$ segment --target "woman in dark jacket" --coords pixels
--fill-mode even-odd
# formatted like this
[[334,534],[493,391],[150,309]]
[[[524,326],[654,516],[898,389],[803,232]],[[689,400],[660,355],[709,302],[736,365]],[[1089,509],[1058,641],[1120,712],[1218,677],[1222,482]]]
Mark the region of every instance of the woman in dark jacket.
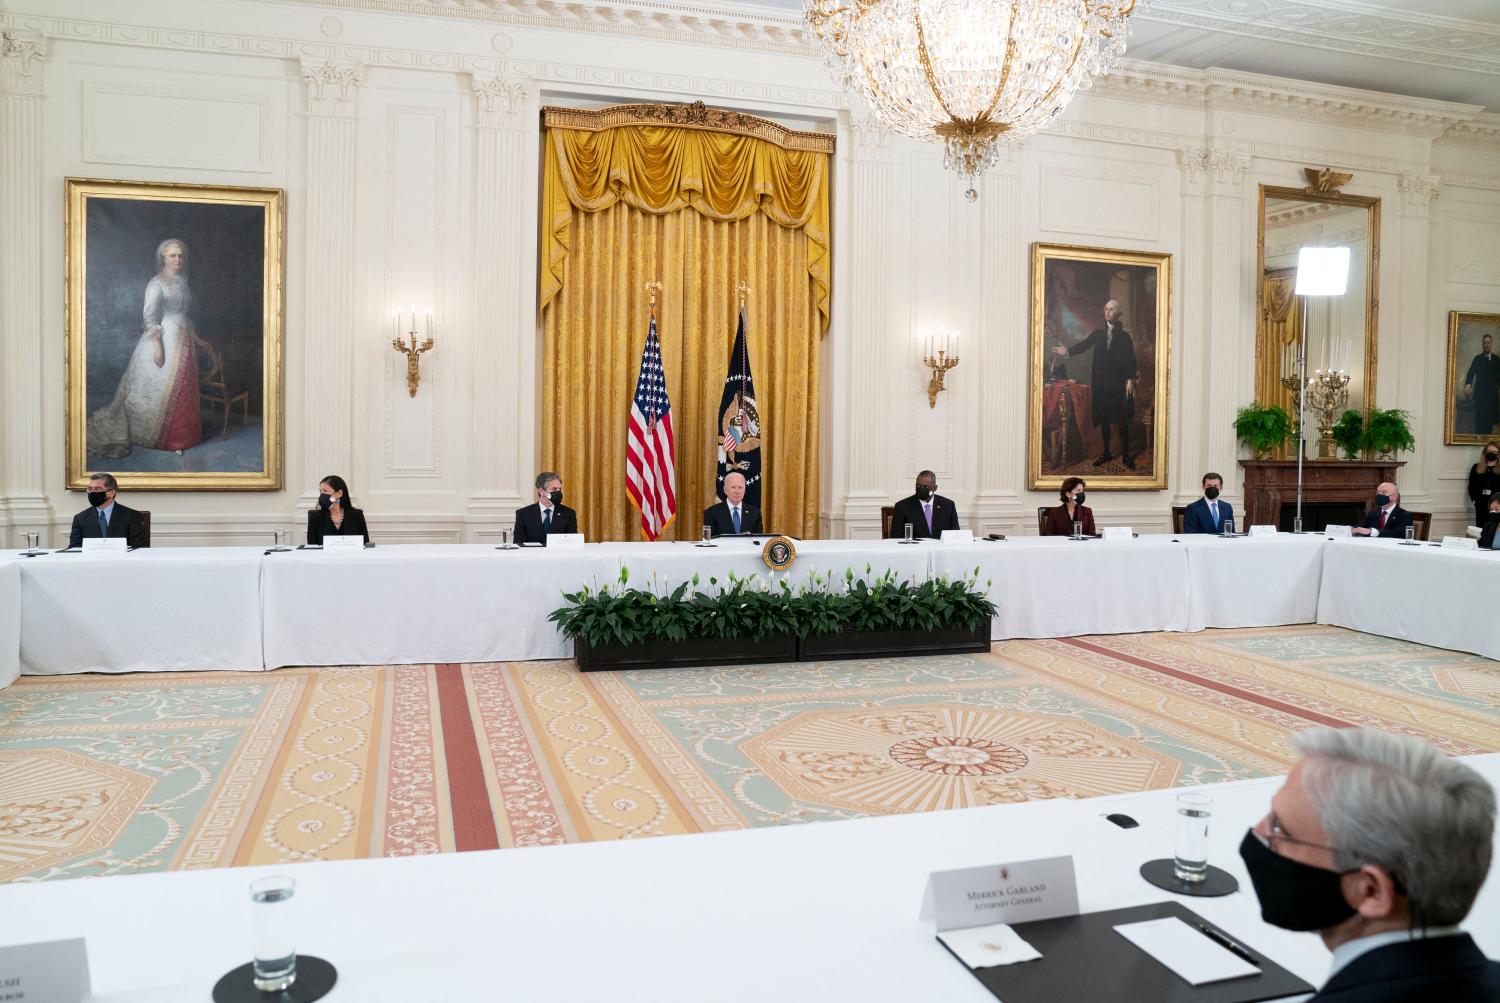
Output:
[[353,507],[345,480],[336,475],[329,475],[320,482],[318,506],[308,512],[307,541],[308,545],[321,545],[326,536],[362,536],[365,543],[370,543],[369,534],[362,511]]
[[1468,494],[1475,507],[1476,525],[1483,527],[1489,518],[1488,509],[1491,501],[1500,496],[1500,442],[1491,440],[1482,447],[1479,460],[1470,470],[1468,478]]
[[1072,536],[1074,522],[1080,522],[1082,534],[1087,537],[1096,536],[1096,530],[1091,510],[1083,504],[1086,484],[1081,477],[1069,477],[1063,483],[1059,494],[1062,504],[1047,511],[1042,528],[1042,536]]

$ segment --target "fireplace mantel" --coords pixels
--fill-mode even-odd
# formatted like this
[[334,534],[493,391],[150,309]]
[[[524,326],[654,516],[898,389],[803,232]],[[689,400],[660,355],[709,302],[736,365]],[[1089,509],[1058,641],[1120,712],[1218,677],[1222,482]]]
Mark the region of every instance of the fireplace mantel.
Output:
[[[1304,505],[1360,505],[1361,513],[1373,506],[1377,485],[1383,482],[1399,483],[1398,474],[1405,461],[1308,460],[1303,462],[1304,480]],[[1283,506],[1294,506],[1297,498],[1297,460],[1239,460],[1245,472],[1243,525],[1277,524],[1288,531],[1291,527],[1291,515],[1284,515]],[[1304,517],[1304,528],[1310,531],[1321,530],[1327,521]]]

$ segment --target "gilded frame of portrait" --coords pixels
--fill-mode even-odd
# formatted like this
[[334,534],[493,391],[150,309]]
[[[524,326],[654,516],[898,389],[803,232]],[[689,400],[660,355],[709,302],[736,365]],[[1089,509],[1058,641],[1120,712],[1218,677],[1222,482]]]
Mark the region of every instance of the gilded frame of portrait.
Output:
[[1482,445],[1491,440],[1497,438],[1496,434],[1459,431],[1458,411],[1463,400],[1461,389],[1485,334],[1492,335],[1494,352],[1500,353],[1500,314],[1453,310],[1449,312],[1444,418],[1444,444],[1449,445]]
[[65,333],[65,471],[68,490],[86,490],[89,472],[103,469],[115,475],[122,490],[183,491],[274,491],[282,488],[284,471],[283,327],[284,191],[280,189],[68,178],[65,183],[66,314]]
[[[1054,493],[1067,476],[1082,476],[1091,490],[1165,490],[1168,485],[1171,319],[1171,254],[1037,242],[1032,245],[1027,488]],[[1057,357],[1053,349],[1081,344],[1091,327],[1104,328],[1103,306],[1111,298],[1121,303],[1123,324],[1130,335],[1137,362],[1137,378],[1126,395],[1123,384],[1112,392],[1091,386],[1093,348],[1078,356]],[[1103,432],[1093,425],[1093,418],[1107,413],[1106,405],[1126,422],[1134,471],[1123,465],[1123,449],[1101,468],[1092,463],[1103,456]],[[1077,390],[1088,379],[1088,404],[1101,403],[1086,420],[1075,406],[1086,396]],[[1114,423],[1111,447],[1120,446],[1120,426]],[[1065,395],[1048,383],[1064,383],[1070,391]]]

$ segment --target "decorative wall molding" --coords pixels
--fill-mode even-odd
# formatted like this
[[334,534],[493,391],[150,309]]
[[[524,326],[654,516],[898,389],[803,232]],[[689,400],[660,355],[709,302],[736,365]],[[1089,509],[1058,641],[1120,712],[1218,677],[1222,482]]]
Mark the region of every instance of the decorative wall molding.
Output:
[[1206,174],[1210,166],[1211,151],[1204,148],[1183,147],[1177,151],[1178,162],[1184,189],[1184,194],[1200,196],[1204,194]]
[[1242,184],[1245,172],[1249,165],[1250,158],[1219,150],[1209,152],[1208,165],[1212,171],[1214,195],[1219,196],[1239,196],[1242,190]]
[[1438,196],[1441,183],[1440,176],[1403,172],[1398,179],[1398,188],[1404,197],[1407,215],[1417,215],[1426,216],[1431,201]]
[[883,159],[889,152],[892,133],[878,116],[868,113],[859,112],[850,114],[848,122],[849,133],[853,141],[852,145],[856,155],[862,158]]
[[476,125],[483,129],[514,129],[529,123],[523,114],[532,91],[526,82],[492,75],[471,74],[471,85],[476,101]]
[[11,93],[40,95],[44,92],[41,69],[47,54],[47,39],[39,33],[6,30],[0,33],[0,93]]
[[306,110],[309,115],[353,118],[357,113],[356,99],[362,75],[360,66],[352,63],[303,59],[301,63],[302,77],[306,86]]
[[[264,90],[259,92],[215,90],[181,86],[147,86],[90,79],[82,83],[83,159],[88,162],[214,171],[271,173],[277,145],[272,125],[278,123],[279,94]],[[215,113],[201,107],[199,117],[231,118],[235,109],[253,109],[253,124],[239,150],[226,143],[205,143],[202,136],[185,137],[182,144],[195,152],[191,153],[167,143],[126,142],[127,149],[109,149],[104,140],[108,123],[131,118],[121,106],[130,102],[143,107],[154,99],[217,107]]]

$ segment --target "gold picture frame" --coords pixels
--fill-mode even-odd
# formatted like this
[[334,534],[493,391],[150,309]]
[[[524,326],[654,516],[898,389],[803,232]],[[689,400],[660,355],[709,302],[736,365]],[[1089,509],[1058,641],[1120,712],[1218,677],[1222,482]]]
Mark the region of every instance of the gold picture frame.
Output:
[[[1494,430],[1500,425],[1492,421],[1489,432],[1475,427],[1480,401],[1477,391],[1465,398],[1463,391],[1482,354],[1482,338],[1487,335],[1491,337],[1493,353],[1500,353],[1500,314],[1453,310],[1449,312],[1449,326],[1446,368],[1444,423],[1444,444],[1449,445],[1481,445],[1500,437]],[[1500,415],[1491,413],[1499,421]],[[1462,431],[1463,426],[1473,431]]]
[[[1028,471],[1028,489],[1055,492],[1067,476],[1083,476],[1091,490],[1166,490],[1168,480],[1171,320],[1171,254],[1034,242],[1032,246]],[[1108,301],[1116,301],[1119,311],[1108,335],[1103,311]],[[1132,352],[1135,380],[1126,381],[1121,370]],[[1094,364],[1095,344],[1104,347],[1097,369]],[[1121,328],[1129,335],[1124,343],[1117,339]]]
[[91,471],[109,471],[124,489],[159,491],[275,491],[284,485],[283,341],[284,193],[281,189],[69,178],[66,182],[65,467],[67,488],[85,491]]

